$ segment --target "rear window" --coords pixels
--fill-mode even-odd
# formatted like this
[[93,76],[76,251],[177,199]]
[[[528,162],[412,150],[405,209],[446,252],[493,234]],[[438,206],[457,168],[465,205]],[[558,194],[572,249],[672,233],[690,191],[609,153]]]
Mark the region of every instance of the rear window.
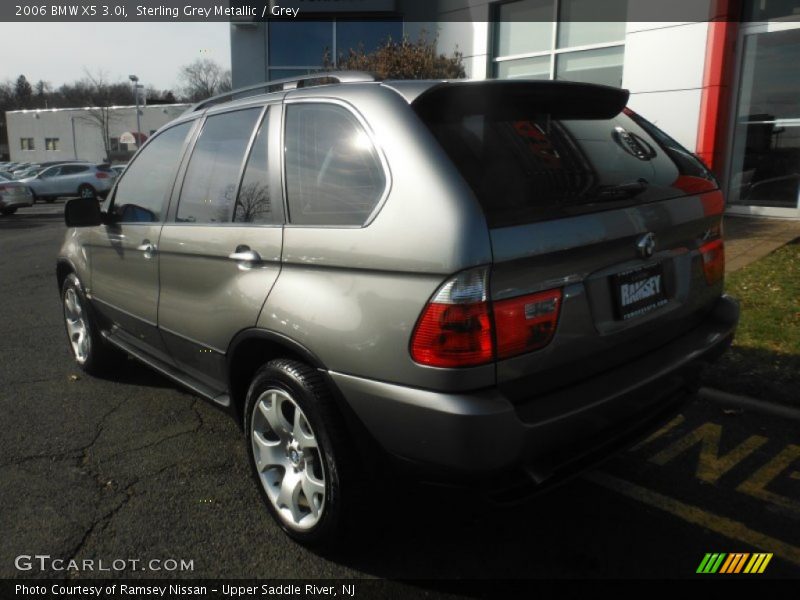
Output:
[[[551,101],[547,112],[538,110],[535,101],[510,102],[508,110],[495,95],[477,111],[459,107],[454,110],[417,110],[419,114],[477,196],[491,227],[499,227],[666,199],[716,188],[716,181],[698,159],[651,123],[626,109],[611,117],[607,113],[597,117],[588,110],[581,116],[572,105],[568,118],[559,118]],[[565,90],[571,94],[580,94],[581,89],[574,86]]]

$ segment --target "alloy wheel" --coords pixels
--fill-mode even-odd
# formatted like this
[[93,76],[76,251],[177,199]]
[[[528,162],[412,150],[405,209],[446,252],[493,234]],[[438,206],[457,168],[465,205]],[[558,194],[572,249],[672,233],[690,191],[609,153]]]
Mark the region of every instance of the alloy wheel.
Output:
[[68,336],[76,360],[81,364],[85,363],[89,356],[90,348],[90,340],[88,326],[80,300],[75,289],[71,287],[64,293],[64,312]]
[[326,491],[325,470],[316,435],[303,411],[289,393],[281,389],[271,388],[262,392],[256,400],[251,421],[251,439],[253,455],[260,481],[272,506],[286,526],[296,530],[306,530],[312,528],[321,520],[325,507]]

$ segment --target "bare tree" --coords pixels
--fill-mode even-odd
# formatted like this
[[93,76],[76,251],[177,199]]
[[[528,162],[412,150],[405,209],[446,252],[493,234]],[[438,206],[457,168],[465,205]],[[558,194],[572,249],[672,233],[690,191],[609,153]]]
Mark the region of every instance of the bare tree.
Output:
[[212,60],[208,59],[198,59],[193,62],[182,67],[179,74],[179,80],[182,85],[182,91],[185,97],[191,101],[196,102],[220,93],[232,90],[231,79],[231,72]]
[[263,216],[268,215],[271,211],[271,204],[268,184],[257,181],[253,181],[241,187],[235,208],[234,221],[250,223],[260,221]]
[[86,77],[74,86],[83,92],[88,108],[85,116],[79,117],[80,120],[97,128],[102,138],[106,159],[111,160],[110,128],[112,124],[120,119],[112,108],[116,103],[114,98],[119,96],[121,87],[127,90],[128,102],[131,102],[132,93],[126,84],[110,84],[106,81],[105,76],[102,72],[95,74],[85,71]]
[[39,80],[34,86],[35,94],[35,103],[37,108],[48,108],[48,98],[52,93],[52,88],[48,81]]

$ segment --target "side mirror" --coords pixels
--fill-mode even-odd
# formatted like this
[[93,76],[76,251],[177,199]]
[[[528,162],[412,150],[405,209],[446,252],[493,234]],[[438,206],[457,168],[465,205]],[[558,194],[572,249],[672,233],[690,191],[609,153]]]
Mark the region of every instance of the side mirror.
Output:
[[67,227],[86,227],[97,226],[102,223],[102,215],[99,204],[95,198],[77,198],[67,202],[65,206],[65,222]]

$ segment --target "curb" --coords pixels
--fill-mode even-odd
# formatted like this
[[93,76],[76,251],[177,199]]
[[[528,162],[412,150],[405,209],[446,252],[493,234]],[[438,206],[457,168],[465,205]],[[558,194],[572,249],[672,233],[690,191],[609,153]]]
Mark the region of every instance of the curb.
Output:
[[698,396],[716,403],[721,404],[733,405],[771,416],[778,417],[800,422],[800,409],[789,407],[771,402],[725,392],[712,388],[702,387],[698,392]]

